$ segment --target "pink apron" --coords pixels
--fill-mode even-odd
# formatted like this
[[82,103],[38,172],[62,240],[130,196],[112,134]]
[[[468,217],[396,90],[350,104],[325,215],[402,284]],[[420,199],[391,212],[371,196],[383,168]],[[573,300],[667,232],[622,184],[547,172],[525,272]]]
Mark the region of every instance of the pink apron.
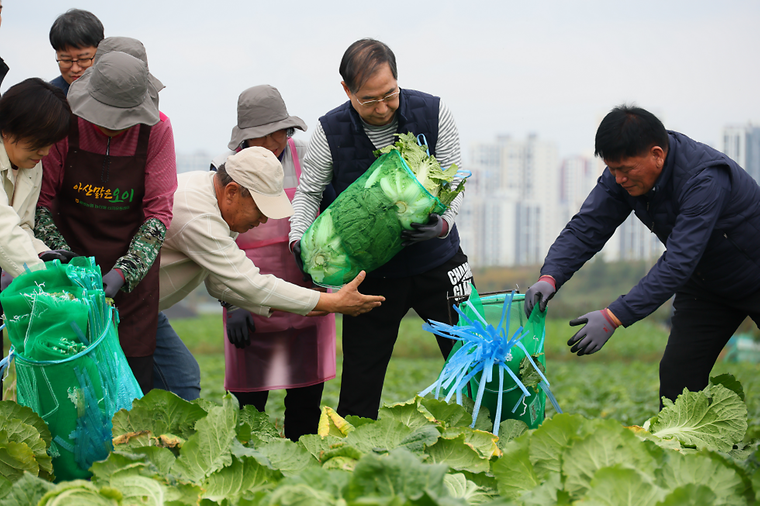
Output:
[[[225,326],[225,390],[247,392],[304,387],[327,381],[336,377],[335,314],[319,317],[307,317],[276,310],[269,319],[253,314],[256,330],[251,336],[251,344],[243,349],[236,348],[227,340]],[[306,286],[302,279],[302,275],[288,249],[289,218],[272,220],[238,236],[237,243],[263,274],[272,274],[291,283]],[[289,138],[288,143],[297,178],[300,179],[301,168],[294,142]],[[287,187],[286,194],[292,200],[296,189]]]

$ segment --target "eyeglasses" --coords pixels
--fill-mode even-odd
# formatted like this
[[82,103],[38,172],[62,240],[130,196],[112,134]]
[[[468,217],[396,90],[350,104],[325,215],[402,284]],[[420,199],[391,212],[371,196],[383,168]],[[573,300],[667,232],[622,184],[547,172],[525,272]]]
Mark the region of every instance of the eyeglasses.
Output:
[[364,102],[357,100],[358,104],[363,107],[371,107],[375,106],[381,102],[387,103],[397,98],[400,93],[400,90],[387,95],[381,99],[377,99],[369,100]]
[[86,68],[91,66],[94,56],[92,57],[73,59],[56,59],[58,64],[61,69],[67,69],[73,66],[74,63],[78,63],[79,67]]

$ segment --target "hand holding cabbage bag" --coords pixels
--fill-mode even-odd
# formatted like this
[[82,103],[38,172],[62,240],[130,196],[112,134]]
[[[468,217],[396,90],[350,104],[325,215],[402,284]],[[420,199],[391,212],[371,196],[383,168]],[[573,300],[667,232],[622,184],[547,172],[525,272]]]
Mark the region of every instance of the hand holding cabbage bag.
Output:
[[[432,238],[428,232],[441,235],[441,231],[429,226],[430,215],[441,215],[464,187],[463,182],[453,187],[458,170],[455,164],[444,172],[434,157],[427,154],[427,147],[419,145],[413,134],[398,134],[399,140],[393,145],[376,152],[380,157],[329,206],[308,229],[300,241],[304,269],[316,283],[323,286],[338,287],[350,281],[362,270],[371,271],[383,265],[396,255],[411,238],[403,236],[405,231],[411,231],[413,236],[420,240]],[[422,234],[417,233],[419,225],[423,227]]]

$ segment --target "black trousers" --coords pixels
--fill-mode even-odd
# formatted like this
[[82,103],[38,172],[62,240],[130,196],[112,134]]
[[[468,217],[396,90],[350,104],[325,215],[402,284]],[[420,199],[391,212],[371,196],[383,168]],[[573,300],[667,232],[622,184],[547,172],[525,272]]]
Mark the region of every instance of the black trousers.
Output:
[[700,287],[693,282],[689,283],[675,295],[671,331],[663,357],[660,363],[660,400],[663,396],[673,401],[687,388],[691,391],[698,391],[708,386],[710,373],[721,351],[744,319],[749,316],[756,324],[760,324],[760,291],[750,296],[733,300],[727,300]]
[[[298,441],[303,434],[316,434],[321,413],[320,406],[324,383],[319,383],[311,386],[286,389],[286,395],[284,401],[285,407],[284,428],[285,436],[293,441]],[[260,413],[265,411],[269,391],[249,392],[242,392],[230,391],[238,399],[241,409],[246,405],[253,405]]]
[[[412,307],[422,319],[448,323],[450,303],[447,297],[468,293],[472,277],[466,255],[460,250],[452,258],[443,264],[419,275],[401,278],[366,278],[360,286],[360,291],[365,294],[382,295],[387,298],[381,306],[357,317],[343,316],[343,362],[340,396],[337,412],[342,416],[353,415],[377,419],[385,375],[397,337],[401,320]],[[442,354],[445,359],[452,349],[454,341],[436,336]]]
[[153,370],[154,366],[153,361],[153,355],[145,357],[126,357],[129,365],[143,393],[146,394],[153,389]]

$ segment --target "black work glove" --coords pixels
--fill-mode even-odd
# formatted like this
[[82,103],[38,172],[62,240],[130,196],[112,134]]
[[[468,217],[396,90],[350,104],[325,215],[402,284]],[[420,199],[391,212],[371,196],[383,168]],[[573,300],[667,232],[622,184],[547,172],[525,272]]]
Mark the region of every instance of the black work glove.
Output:
[[66,250],[60,249],[58,250],[51,250],[43,252],[39,254],[39,258],[45,262],[46,262],[58,259],[62,264],[66,264],[73,258],[79,256],[79,255],[73,252]]
[[105,294],[105,296],[112,299],[115,298],[119,291],[125,283],[125,279],[119,271],[115,269],[112,269],[103,276],[103,287]]
[[573,346],[570,351],[580,356],[594,353],[600,350],[612,335],[617,327],[606,309],[591,312],[584,315],[569,322],[570,326],[576,326],[586,324],[567,342],[568,346]]
[[250,333],[255,332],[255,324],[250,312],[233,306],[228,306],[226,316],[226,327],[228,340],[237,348],[241,349],[247,347],[250,343]]
[[526,293],[524,301],[524,307],[527,318],[529,317],[537,301],[539,304],[539,309],[542,313],[545,311],[549,300],[553,297],[556,292],[555,286],[552,282],[540,279],[530,287]]
[[410,224],[413,230],[405,230],[401,232],[402,242],[402,246],[406,247],[415,243],[435,238],[440,237],[443,231],[444,221],[441,216],[435,213],[430,213],[426,224],[418,223],[412,223]]
[[0,276],[0,291],[2,291],[6,289],[11,283],[14,279],[14,276],[10,275],[8,272],[3,270],[1,275]]
[[305,271],[302,258],[301,257],[301,253],[300,240],[293,243],[292,250],[296,263],[299,269],[303,273],[303,282],[312,282],[311,276],[307,273]]

